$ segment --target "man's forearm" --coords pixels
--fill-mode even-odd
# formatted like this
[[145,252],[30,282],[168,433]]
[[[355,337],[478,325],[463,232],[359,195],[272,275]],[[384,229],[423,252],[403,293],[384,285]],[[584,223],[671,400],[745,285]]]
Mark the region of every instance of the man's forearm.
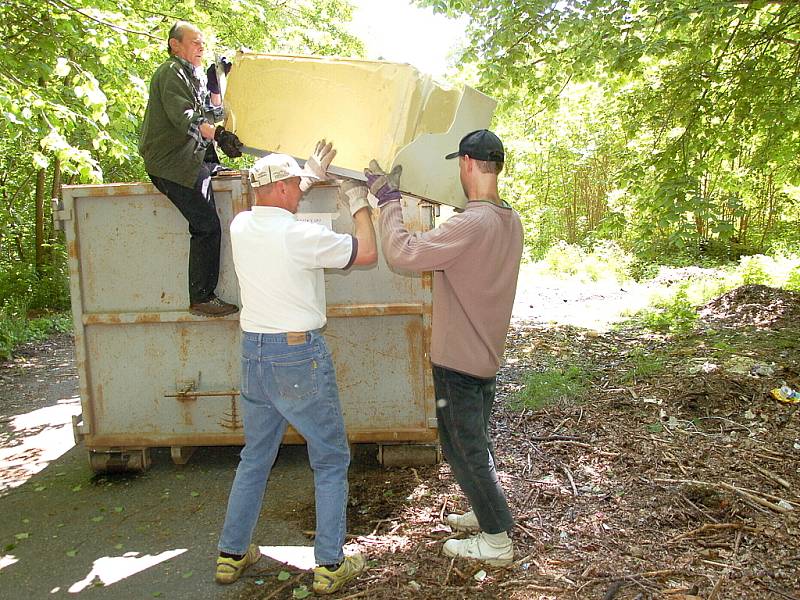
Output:
[[358,251],[354,264],[361,265],[368,264],[372,264],[377,261],[377,245],[375,232],[371,217],[369,207],[358,211],[353,217],[354,227],[354,236],[358,242]]

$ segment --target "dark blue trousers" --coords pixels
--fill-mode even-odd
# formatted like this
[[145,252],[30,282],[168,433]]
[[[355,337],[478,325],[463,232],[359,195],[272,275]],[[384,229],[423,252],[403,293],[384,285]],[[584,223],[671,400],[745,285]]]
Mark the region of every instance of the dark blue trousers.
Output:
[[436,396],[439,436],[443,452],[460,487],[467,497],[483,532],[493,534],[512,530],[514,523],[504,493],[497,476],[493,454],[494,449],[489,433],[489,422],[496,391],[496,378],[479,378],[438,366],[433,365],[433,378]]

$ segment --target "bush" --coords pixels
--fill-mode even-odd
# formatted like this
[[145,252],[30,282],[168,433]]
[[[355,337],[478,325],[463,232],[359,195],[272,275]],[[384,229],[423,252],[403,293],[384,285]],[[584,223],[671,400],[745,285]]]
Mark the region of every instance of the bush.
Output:
[[634,259],[615,242],[606,240],[601,240],[593,245],[591,251],[587,251],[579,246],[560,242],[549,249],[540,263],[540,267],[546,272],[553,276],[561,278],[578,277],[582,280],[587,281],[613,280],[621,282],[630,278],[630,271]]
[[748,285],[753,285],[757,284],[766,285],[770,285],[773,279],[771,273],[775,266],[775,261],[770,257],[763,255],[755,255],[751,256],[741,256],[739,268],[737,270],[741,275],[743,284]]
[[12,354],[14,349],[21,344],[45,339],[54,333],[64,333],[72,330],[72,320],[69,313],[55,313],[30,319],[27,316],[28,311],[26,306],[15,306],[5,305],[0,308],[0,359],[8,359]]
[[672,295],[654,301],[651,309],[647,309],[638,314],[635,320],[641,322],[645,327],[659,332],[680,333],[688,333],[693,328],[698,316],[695,306],[689,299],[687,289],[689,284],[684,283],[679,285],[677,291]]
[[560,241],[546,252],[543,262],[549,272],[556,277],[567,277],[577,274],[579,266],[582,262],[585,253],[580,247]]
[[789,273],[784,286],[786,289],[794,291],[800,291],[800,266],[796,267]]

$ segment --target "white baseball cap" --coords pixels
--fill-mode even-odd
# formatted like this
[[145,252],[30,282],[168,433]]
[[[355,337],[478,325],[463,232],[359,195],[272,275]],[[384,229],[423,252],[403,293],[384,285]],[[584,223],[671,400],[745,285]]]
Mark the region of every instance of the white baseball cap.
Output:
[[289,155],[283,154],[273,153],[258,159],[249,170],[249,181],[253,187],[258,187],[293,177],[317,179],[319,178],[301,168],[295,159]]

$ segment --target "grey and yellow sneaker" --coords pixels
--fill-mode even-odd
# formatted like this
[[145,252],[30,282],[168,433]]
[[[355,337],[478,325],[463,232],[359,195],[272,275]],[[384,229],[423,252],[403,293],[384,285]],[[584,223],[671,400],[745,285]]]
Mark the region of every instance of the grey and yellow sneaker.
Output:
[[325,595],[336,592],[349,582],[354,579],[364,571],[366,567],[366,560],[362,554],[358,553],[353,555],[346,556],[339,567],[333,571],[324,566],[319,566],[314,568],[314,572],[313,591],[317,594]]
[[261,556],[260,549],[255,544],[251,544],[242,559],[238,560],[221,556],[217,558],[215,578],[216,582],[220,584],[229,584],[234,582],[239,579],[247,567],[258,562]]

